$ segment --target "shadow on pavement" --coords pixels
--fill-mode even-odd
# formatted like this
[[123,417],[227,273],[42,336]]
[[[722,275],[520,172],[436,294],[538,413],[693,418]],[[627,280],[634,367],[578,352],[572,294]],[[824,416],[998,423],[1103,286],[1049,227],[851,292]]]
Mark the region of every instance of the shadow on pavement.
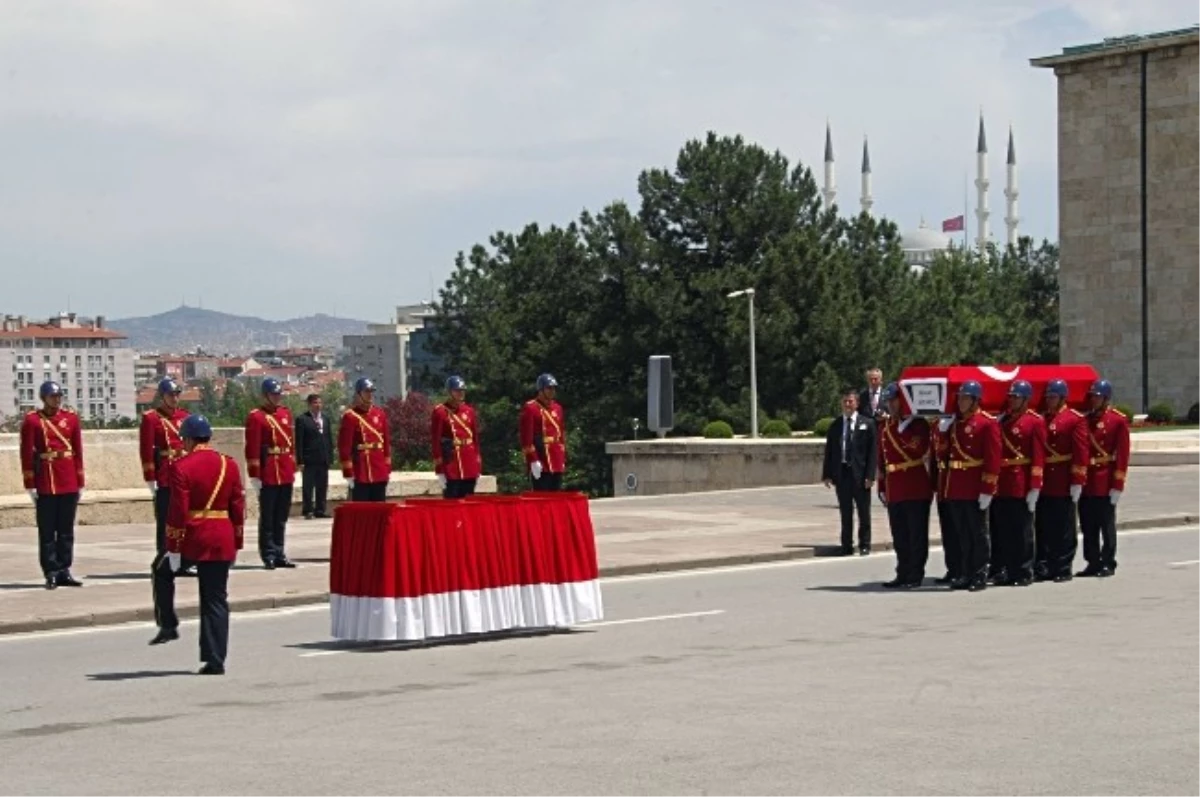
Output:
[[928,582],[918,589],[893,589],[883,588],[883,581],[873,581],[852,585],[847,584],[839,585],[821,585],[808,587],[808,591],[823,591],[837,593],[866,593],[899,594],[927,593],[937,591],[946,591],[945,588],[939,587]]
[[12,583],[0,583],[0,591],[27,590],[44,589],[44,583],[22,582],[14,582]]
[[195,673],[191,670],[142,670],[140,671],[96,673],[86,675],[89,681],[112,682],[190,675]]
[[356,642],[336,640],[290,644],[284,647],[301,650],[359,653],[376,653],[469,645],[479,643],[560,635],[568,635],[592,633],[588,628],[537,628],[443,637],[413,641],[376,641]]

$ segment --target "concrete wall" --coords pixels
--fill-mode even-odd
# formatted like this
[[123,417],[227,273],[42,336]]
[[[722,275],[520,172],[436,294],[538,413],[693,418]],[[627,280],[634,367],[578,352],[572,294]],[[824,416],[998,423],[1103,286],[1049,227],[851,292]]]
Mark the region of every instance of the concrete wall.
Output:
[[[771,440],[710,440],[695,438],[608,443],[605,451],[612,456],[614,496],[671,494],[756,487],[811,484],[820,482],[824,441],[811,439]],[[626,487],[629,474],[636,476],[636,489]]]
[[[1141,52],[1107,54],[1057,65],[1059,117],[1058,144],[1061,260],[1060,279],[1062,361],[1090,363],[1114,383],[1117,401],[1141,410],[1143,379],[1141,205]],[[1146,58],[1146,125],[1149,402],[1168,401],[1180,416],[1200,397],[1200,343],[1194,326],[1200,309],[1200,238],[1197,231],[1200,212],[1200,91],[1198,45],[1192,44],[1148,51]]]

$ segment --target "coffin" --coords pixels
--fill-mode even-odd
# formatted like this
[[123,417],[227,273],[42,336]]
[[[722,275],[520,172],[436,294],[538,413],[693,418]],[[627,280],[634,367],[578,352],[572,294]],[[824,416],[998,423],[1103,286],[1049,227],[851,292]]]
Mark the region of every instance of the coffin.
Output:
[[908,410],[916,414],[928,416],[951,414],[956,410],[956,397],[959,387],[968,380],[977,380],[983,387],[982,409],[997,414],[1007,406],[1008,390],[1014,380],[1023,379],[1031,383],[1034,392],[1030,407],[1040,407],[1047,383],[1056,378],[1063,379],[1068,384],[1068,405],[1084,411],[1087,401],[1087,390],[1099,376],[1091,365],[1068,365],[937,366],[915,366],[904,369],[898,382],[903,402]]

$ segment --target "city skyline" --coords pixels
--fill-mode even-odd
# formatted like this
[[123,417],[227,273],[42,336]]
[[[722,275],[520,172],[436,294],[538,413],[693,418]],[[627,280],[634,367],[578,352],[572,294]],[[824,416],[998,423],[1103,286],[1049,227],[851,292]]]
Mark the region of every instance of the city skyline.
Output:
[[[6,101],[0,109],[7,178],[0,186],[0,275],[8,285],[51,273],[54,290],[25,290],[9,298],[7,311],[45,317],[67,309],[124,318],[162,313],[180,303],[275,320],[321,313],[370,320],[387,319],[395,305],[427,299],[451,272],[455,255],[502,229],[567,223],[616,199],[636,202],[636,176],[644,168],[672,165],[680,146],[708,131],[744,137],[803,162],[820,185],[826,119],[846,154],[869,135],[874,176],[872,211],[906,230],[961,214],[963,176],[974,175],[974,140],[980,107],[997,137],[1011,124],[1018,134],[1021,157],[1021,234],[1057,239],[1055,83],[1027,61],[1071,45],[1192,24],[1195,5],[1178,2],[1013,2],[989,8],[937,1],[908,10],[877,1],[847,7],[818,3],[750,2],[737,14],[715,2],[569,7],[539,2],[500,7],[458,2],[347,6],[355,13],[337,13],[320,3],[203,3],[187,10],[141,2],[96,3],[62,14],[53,3],[16,3],[0,38]],[[992,175],[1004,174],[1003,146],[989,153]],[[993,183],[992,207],[1004,206]],[[857,212],[856,196],[841,211]]]

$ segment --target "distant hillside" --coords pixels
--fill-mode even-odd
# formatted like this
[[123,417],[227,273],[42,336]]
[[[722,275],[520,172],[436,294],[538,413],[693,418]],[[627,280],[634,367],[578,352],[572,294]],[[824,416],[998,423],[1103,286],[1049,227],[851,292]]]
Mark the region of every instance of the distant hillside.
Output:
[[343,335],[366,334],[367,321],[339,318],[323,314],[281,321],[274,321],[185,306],[181,306],[169,311],[148,317],[107,320],[106,326],[126,334],[132,347],[140,351],[181,353],[201,348],[206,352],[216,354],[243,354],[258,349],[291,347],[340,347]]

